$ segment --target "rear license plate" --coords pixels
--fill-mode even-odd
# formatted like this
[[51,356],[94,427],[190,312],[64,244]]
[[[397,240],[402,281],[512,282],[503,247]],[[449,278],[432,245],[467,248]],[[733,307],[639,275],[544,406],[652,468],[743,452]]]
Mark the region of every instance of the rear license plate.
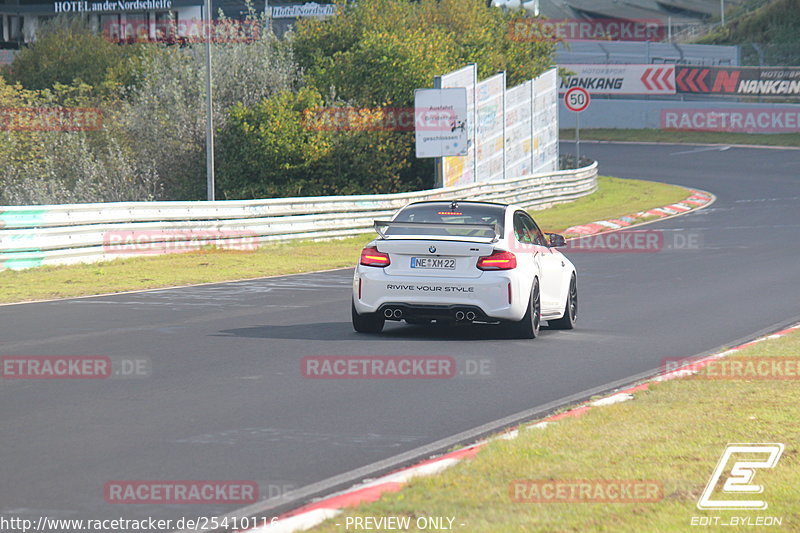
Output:
[[450,270],[455,270],[456,262],[455,258],[438,257],[411,257],[411,268],[435,269]]

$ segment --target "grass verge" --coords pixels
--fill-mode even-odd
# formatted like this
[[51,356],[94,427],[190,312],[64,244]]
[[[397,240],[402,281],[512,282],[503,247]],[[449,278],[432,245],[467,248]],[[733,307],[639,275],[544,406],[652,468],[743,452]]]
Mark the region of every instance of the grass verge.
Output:
[[[255,251],[209,249],[186,253],[124,259],[101,263],[42,267],[19,271],[0,271],[0,302],[4,303],[117,292],[288,274],[353,266],[363,245],[373,238],[373,233],[346,239],[315,242],[309,241],[266,245]],[[688,195],[684,188],[653,182],[600,177],[598,192],[573,202],[534,212],[535,217],[543,229],[558,231],[574,225],[623,215],[680,201]]]
[[[800,133],[774,134],[759,134],[716,132],[690,131],[672,131],[656,129],[581,129],[581,140],[593,140],[643,142],[683,143],[696,144],[734,144],[788,147],[800,147]],[[561,140],[575,140],[575,129],[561,129],[560,134]]]
[[561,232],[569,227],[598,220],[610,219],[678,202],[687,198],[687,190],[683,188],[654,182],[607,177],[600,177],[598,184],[598,190],[593,194],[573,202],[554,206],[553,208],[531,212],[539,226],[545,231]]
[[[800,530],[800,454],[800,389],[796,379],[736,381],[713,380],[698,376],[656,384],[624,403],[593,409],[580,418],[566,418],[544,429],[522,428],[517,439],[492,441],[472,460],[464,461],[436,476],[413,480],[406,488],[327,521],[313,531],[343,531],[347,517],[411,517],[412,527],[418,517],[454,517],[454,530],[474,532],[568,532],[603,531],[647,532]],[[765,456],[733,456],[713,496],[723,499],[765,500],[768,510],[700,511],[695,505],[728,443],[783,443],[786,449],[774,469],[756,469],[753,483],[764,486],[763,494],[722,494],[720,490],[734,460],[753,459],[763,460]],[[656,502],[622,503],[514,503],[510,490],[511,483],[518,480],[653,480],[663,485],[663,498]],[[755,357],[794,363],[796,373],[800,343],[800,331],[779,339],[763,342],[739,352],[728,359],[745,362]],[[757,518],[776,517],[782,520],[781,527],[755,528]],[[706,518],[720,527],[692,527],[693,516]],[[735,519],[749,520],[752,527],[721,527]]]

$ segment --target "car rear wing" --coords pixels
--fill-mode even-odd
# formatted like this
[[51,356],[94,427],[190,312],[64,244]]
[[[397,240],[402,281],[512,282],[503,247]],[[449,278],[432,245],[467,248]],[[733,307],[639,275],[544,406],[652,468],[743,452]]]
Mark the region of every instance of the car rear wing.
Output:
[[[499,240],[501,232],[497,224],[466,224],[427,222],[405,222],[374,220],[374,229],[382,239],[425,239],[467,241],[493,243]],[[467,235],[471,232],[480,232],[476,235]]]

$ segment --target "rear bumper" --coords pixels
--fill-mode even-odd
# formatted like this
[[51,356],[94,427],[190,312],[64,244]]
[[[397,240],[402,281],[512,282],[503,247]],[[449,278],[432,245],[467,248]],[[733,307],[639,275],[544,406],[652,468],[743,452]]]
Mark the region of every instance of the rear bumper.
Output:
[[[358,266],[355,271],[353,282],[353,298],[356,310],[359,314],[378,313],[382,315],[387,308],[400,309],[402,318],[437,319],[454,320],[457,311],[475,312],[477,321],[520,320],[526,312],[530,287],[517,271],[506,271],[484,272],[478,278],[426,278],[406,276],[389,276],[380,268]],[[509,304],[509,283],[512,296]]]
[[[497,322],[496,318],[489,317],[479,306],[473,305],[434,305],[412,304],[390,302],[380,306],[378,310],[379,315],[391,320],[414,319],[421,319],[455,321],[460,321]],[[387,316],[387,311],[393,311],[391,318]],[[395,316],[394,311],[400,311],[400,316]]]

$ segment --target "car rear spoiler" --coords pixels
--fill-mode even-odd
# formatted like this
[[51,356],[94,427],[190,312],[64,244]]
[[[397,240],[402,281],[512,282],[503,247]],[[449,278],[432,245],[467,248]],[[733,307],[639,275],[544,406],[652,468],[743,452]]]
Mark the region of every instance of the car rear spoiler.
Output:
[[[463,224],[427,222],[405,222],[374,220],[374,229],[382,239],[389,239],[393,238],[406,239],[420,238],[424,239],[447,240],[467,240],[479,242],[486,242],[493,243],[498,241],[501,233],[497,224]],[[420,233],[405,233],[401,235],[387,235],[386,230],[391,228],[410,228],[414,230],[437,229],[450,230],[456,228],[460,230],[472,231],[476,230],[484,232],[489,231],[490,235],[473,236],[463,235],[449,235],[445,234],[441,235]]]

